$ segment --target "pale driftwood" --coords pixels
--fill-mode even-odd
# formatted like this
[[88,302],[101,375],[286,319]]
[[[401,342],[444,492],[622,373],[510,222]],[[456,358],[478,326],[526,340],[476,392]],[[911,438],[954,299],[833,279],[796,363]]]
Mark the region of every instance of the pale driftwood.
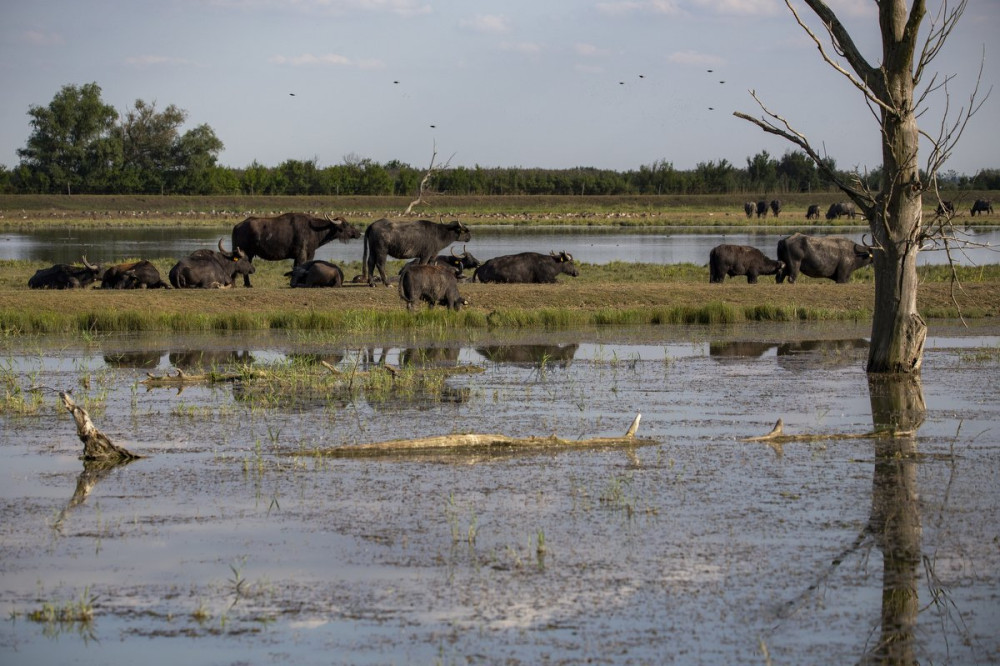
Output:
[[762,442],[779,446],[784,443],[798,441],[844,440],[853,439],[880,439],[912,436],[914,431],[888,429],[871,431],[860,433],[798,434],[785,434],[783,430],[783,420],[779,418],[772,430],[766,435],[744,438],[739,441],[748,442]]
[[516,438],[500,434],[469,433],[465,434],[454,434],[411,439],[391,440],[374,443],[341,446],[317,450],[316,454],[329,457],[370,457],[412,455],[435,453],[485,453],[552,451],[572,449],[643,446],[660,443],[656,440],[635,437],[641,416],[637,414],[626,434],[620,437],[603,437],[575,440],[562,439],[556,436]]
[[[200,383],[229,382],[236,381],[245,378],[246,374],[239,373],[221,374],[217,373],[189,374],[177,367],[176,374],[155,375],[147,372],[147,378],[139,382],[149,387],[169,386],[174,387]],[[256,375],[251,373],[251,377]]]
[[63,404],[73,417],[76,424],[78,437],[84,443],[84,451],[82,459],[86,461],[103,461],[113,463],[119,463],[131,461],[143,457],[114,444],[107,436],[96,428],[87,412],[75,403],[68,393],[60,392]]

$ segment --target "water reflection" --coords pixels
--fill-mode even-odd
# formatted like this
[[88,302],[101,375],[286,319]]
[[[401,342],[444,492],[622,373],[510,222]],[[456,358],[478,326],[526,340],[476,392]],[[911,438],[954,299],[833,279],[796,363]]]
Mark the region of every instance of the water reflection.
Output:
[[778,365],[784,369],[796,372],[810,369],[848,367],[855,365],[863,361],[867,353],[869,342],[864,338],[850,338],[846,339],[825,339],[801,340],[780,343],[742,340],[715,342],[709,343],[709,356],[720,363],[745,359],[759,359],[772,350],[775,350]]
[[158,367],[161,359],[166,352],[158,350],[150,351],[110,352],[104,354],[103,358],[105,363],[110,367],[121,368],[153,369]]
[[569,366],[579,348],[578,344],[566,343],[568,344],[546,344],[502,345],[484,346],[476,347],[476,351],[487,360],[496,363],[507,363],[516,365],[539,366],[544,365],[561,367],[565,368]]
[[868,527],[883,558],[881,629],[878,643],[867,650],[866,663],[916,664],[914,632],[919,610],[918,584],[918,566],[921,561],[921,526],[917,486],[917,455],[915,433],[924,420],[926,412],[920,378],[911,376],[869,376],[869,387],[874,430],[893,435],[875,440],[875,460],[872,489],[872,505]]
[[749,341],[727,341],[723,342],[711,342],[709,345],[709,356],[718,361],[730,359],[759,358],[770,350],[775,348],[778,344],[769,342]]
[[98,483],[105,478],[114,470],[129,464],[135,460],[113,461],[115,462],[86,460],[83,464],[84,469],[77,478],[76,486],[73,494],[67,504],[60,512],[53,525],[54,529],[60,532],[69,513],[78,506],[84,503]]
[[205,370],[228,365],[249,365],[254,363],[254,358],[250,351],[242,350],[186,350],[184,351],[173,351],[169,353],[169,361],[172,366],[185,370]]

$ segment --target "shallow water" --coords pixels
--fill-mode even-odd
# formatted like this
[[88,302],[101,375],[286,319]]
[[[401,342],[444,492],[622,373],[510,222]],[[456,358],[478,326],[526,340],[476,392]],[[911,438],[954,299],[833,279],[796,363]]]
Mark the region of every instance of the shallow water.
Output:
[[[366,342],[260,335],[5,341],[0,363],[4,386],[70,388],[112,440],[148,457],[95,476],[84,473],[72,421],[48,392],[39,414],[3,415],[0,548],[0,613],[0,663],[96,663],[139,661],[146,663],[534,663],[592,661],[607,663],[764,663],[818,664],[856,662],[875,647],[882,635],[885,590],[915,587],[919,611],[889,614],[912,628],[911,650],[924,663],[979,663],[1000,660],[1000,492],[1000,377],[996,328],[932,327],[921,385],[927,413],[914,441],[917,455],[878,457],[871,438],[786,443],[781,455],[766,444],[739,440],[768,432],[780,416],[788,433],[864,433],[873,429],[873,404],[864,370],[867,328],[840,323],[697,328],[671,327],[502,335],[435,341],[388,336]],[[344,369],[384,361],[481,366],[483,372],[452,375],[444,395],[290,396],[264,404],[233,384],[147,391],[139,383],[147,371],[280,362],[292,355],[322,357]],[[628,451],[602,449],[526,455],[459,455],[377,460],[317,458],[315,448],[475,430],[521,436],[556,434],[566,438],[621,435],[638,411],[643,415],[639,434],[657,442]],[[33,623],[26,613],[93,595],[93,623]],[[876,529],[888,509],[915,530]],[[79,482],[95,483],[84,502],[70,506]],[[902,584],[886,572],[906,552]]]
[[[864,227],[842,230],[802,225],[781,230],[735,228],[727,229],[697,230],[672,228],[638,229],[572,227],[548,227],[525,229],[477,227],[465,248],[482,262],[496,256],[529,251],[567,251],[578,261],[591,264],[605,264],[616,261],[661,264],[691,263],[704,266],[712,248],[723,243],[753,246],[774,258],[778,241],[795,230],[816,235],[841,235],[862,243],[865,232]],[[82,254],[92,262],[115,262],[130,258],[177,258],[203,248],[214,248],[221,237],[229,248],[231,228],[176,227],[172,228],[68,229],[0,233],[0,259],[26,259],[59,263],[78,263]],[[964,242],[962,246],[953,245],[951,257],[960,265],[982,265],[999,263],[1000,229],[993,227],[970,227],[956,231],[956,237]],[[333,242],[318,248],[315,258],[337,263],[361,261],[363,249],[361,241]],[[948,255],[941,249],[929,248],[917,257],[920,265],[948,263]]]

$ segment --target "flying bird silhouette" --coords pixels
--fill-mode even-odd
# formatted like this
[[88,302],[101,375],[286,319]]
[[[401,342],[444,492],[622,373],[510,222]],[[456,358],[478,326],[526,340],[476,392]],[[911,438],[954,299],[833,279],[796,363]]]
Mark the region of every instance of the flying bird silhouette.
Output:
[[715,70],[711,69],[707,69],[708,74],[709,73],[711,73]]
[[294,96],[292,97],[296,96],[295,93],[289,93],[289,96]]
[[436,128],[436,125],[432,124],[431,123],[430,128]]

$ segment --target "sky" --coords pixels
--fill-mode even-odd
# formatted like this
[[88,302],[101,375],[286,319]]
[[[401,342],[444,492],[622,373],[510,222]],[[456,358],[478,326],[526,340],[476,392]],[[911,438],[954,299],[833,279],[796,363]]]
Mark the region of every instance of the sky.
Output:
[[[438,165],[540,168],[594,167],[626,171],[663,161],[683,170],[724,159],[741,168],[762,149],[776,158],[795,147],[732,115],[735,110],[761,116],[750,90],[842,168],[875,168],[882,162],[877,122],[858,89],[822,60],[819,52],[782,0],[36,0],[0,0],[0,163],[12,169],[31,132],[29,108],[48,105],[64,85],[99,84],[103,101],[123,113],[139,99],[163,109],[172,104],[188,112],[184,130],[208,123],[225,145],[218,162],[228,167],[275,166],[288,159],[315,160],[320,168],[361,159],[426,167],[436,151]],[[1000,168],[1000,0],[969,0],[965,14],[923,78],[955,76],[928,100],[920,127],[936,135],[947,110],[952,123],[968,104],[981,65],[980,97],[994,88],[943,169],[972,175],[982,168]],[[881,54],[875,0],[828,0],[870,62],[877,65]],[[790,0],[821,38],[825,30],[801,0]],[[937,15],[941,0],[929,0],[924,33]]]

